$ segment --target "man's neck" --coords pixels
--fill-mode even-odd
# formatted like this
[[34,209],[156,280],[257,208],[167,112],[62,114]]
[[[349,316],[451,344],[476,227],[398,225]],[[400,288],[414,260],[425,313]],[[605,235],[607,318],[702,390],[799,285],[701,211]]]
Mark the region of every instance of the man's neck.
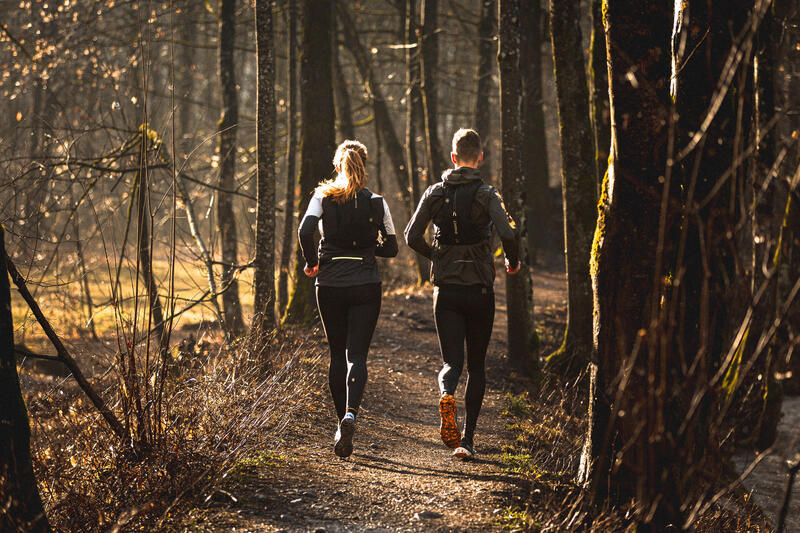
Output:
[[477,163],[468,163],[456,162],[456,168],[468,168],[477,169],[478,167]]

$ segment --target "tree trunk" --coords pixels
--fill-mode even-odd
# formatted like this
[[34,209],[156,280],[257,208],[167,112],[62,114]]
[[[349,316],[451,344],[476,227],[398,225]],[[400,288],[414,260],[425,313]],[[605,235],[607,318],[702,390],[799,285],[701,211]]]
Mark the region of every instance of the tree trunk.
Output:
[[[781,207],[780,260],[777,277],[777,305],[782,308],[796,280],[800,279],[800,185],[795,178],[793,190],[791,184],[800,163],[800,139],[795,138],[800,128],[800,50],[797,45],[800,40],[800,6],[793,0],[774,0],[775,18],[781,25],[774,35],[781,40],[776,43],[776,64],[789,66],[779,71],[776,77],[776,107],[782,111],[782,116],[777,125],[779,135],[778,144],[787,148],[787,154],[779,168],[776,194],[779,199],[786,198],[785,205]],[[800,394],[800,299],[796,299],[789,307],[788,315],[778,333],[778,344],[785,347],[781,354],[786,370],[792,374],[784,383],[787,394]],[[788,359],[782,354],[793,354]]]
[[544,118],[542,87],[542,54],[541,50],[544,27],[542,17],[541,0],[532,0],[528,8],[521,10],[521,55],[520,68],[522,87],[522,169],[525,179],[526,192],[529,202],[527,213],[527,225],[529,254],[533,263],[540,249],[557,252],[561,245],[545,229],[551,227],[550,222],[554,214],[551,206],[549,190],[549,170]]
[[355,139],[355,131],[353,121],[351,104],[348,87],[348,83],[343,71],[340,59],[338,39],[334,35],[332,49],[334,60],[334,95],[336,114],[336,123],[339,134],[340,141],[348,139]]
[[[661,284],[655,259],[659,253],[660,198],[668,191],[663,184],[670,109],[669,84],[670,74],[669,51],[672,7],[667,3],[643,3],[636,0],[606,0],[606,27],[612,119],[612,158],[603,187],[591,258],[591,270],[594,293],[594,357],[590,375],[589,429],[584,447],[579,478],[587,482],[591,502],[597,504],[609,497],[611,505],[636,497],[638,531],[661,531],[669,523],[682,530],[680,490],[688,487],[675,474],[681,458],[691,453],[678,447],[671,422],[681,414],[670,416],[666,404],[668,350],[656,352],[646,350],[659,345],[656,332],[647,332],[658,306]],[[553,34],[562,31],[566,18],[554,21]],[[591,149],[585,160],[593,161]],[[585,172],[593,179],[591,168]]]
[[608,166],[608,162],[610,143],[610,116],[608,94],[608,72],[606,56],[606,43],[605,32],[602,17],[602,0],[591,0],[592,27],[590,45],[589,77],[591,105],[591,114],[595,145],[595,155],[597,171],[597,183],[598,191],[602,184],[603,178]]
[[342,26],[345,47],[350,51],[366,91],[370,96],[372,103],[376,126],[380,133],[382,143],[391,161],[397,186],[400,191],[404,202],[410,206],[411,196],[408,184],[408,174],[406,170],[405,151],[396,134],[388,107],[370,66],[370,61],[360,40],[356,27],[343,3],[339,2],[337,6],[337,12],[342,21]]
[[[420,77],[420,69],[418,45],[411,49],[410,45],[417,45],[417,29],[415,8],[416,0],[405,0],[406,9],[405,14],[405,35],[406,43],[410,46],[405,49],[407,91],[406,102],[406,166],[408,174],[408,186],[411,192],[409,207],[409,212],[413,214],[420,199],[420,180],[416,148],[417,125],[418,109],[422,108],[419,75]],[[415,254],[415,268],[417,279],[417,285],[421,285],[429,279],[428,268],[428,261],[419,254]]]
[[501,0],[498,4],[499,14],[499,41],[498,62],[500,75],[501,136],[502,170],[501,181],[503,194],[508,202],[508,211],[523,234],[520,239],[520,260],[522,264],[519,272],[514,275],[506,275],[506,291],[508,315],[508,340],[509,358],[516,367],[534,376],[540,371],[537,356],[538,344],[532,322],[532,290],[530,272],[527,263],[525,228],[526,224],[525,209],[526,205],[525,186],[521,171],[521,160],[519,49],[520,40],[519,31],[520,7],[519,0]]
[[562,184],[566,265],[568,288],[568,308],[567,325],[562,346],[547,358],[547,366],[567,375],[574,375],[583,370],[590,357],[592,342],[592,290],[589,269],[589,258],[596,217],[596,176],[593,135],[589,112],[589,98],[582,51],[580,26],[574,23],[580,16],[578,0],[551,0],[550,19],[561,138]]
[[420,47],[421,69],[421,86],[422,102],[424,111],[426,147],[428,166],[428,183],[432,183],[438,180],[445,168],[445,163],[438,137],[438,114],[436,80],[436,73],[438,66],[438,0],[422,0],[422,27]]
[[274,277],[275,263],[275,193],[276,185],[274,160],[275,118],[275,106],[274,87],[275,77],[273,37],[273,6],[271,0],[256,0],[255,9],[258,75],[257,80],[257,187],[256,233],[254,284],[254,316],[260,317],[262,325],[269,330],[275,323],[275,281]]
[[32,466],[30,448],[30,428],[27,410],[21,391],[16,365],[13,336],[14,327],[11,312],[10,288],[7,273],[4,228],[0,225],[0,308],[0,411],[2,419],[0,425],[0,495],[0,529],[5,531],[50,532],[50,527],[44,512]]
[[288,301],[289,269],[295,223],[295,188],[298,182],[296,174],[296,155],[297,145],[296,124],[297,80],[297,44],[296,0],[288,0],[287,21],[289,38],[288,47],[288,75],[289,81],[287,123],[287,164],[284,217],[283,235],[280,262],[280,271],[278,289],[278,310],[282,317]]
[[219,72],[222,101],[221,117],[218,124],[219,140],[218,150],[220,174],[217,195],[217,228],[222,248],[222,267],[223,311],[227,325],[227,330],[234,336],[240,334],[244,329],[238,286],[236,267],[238,260],[238,240],[233,199],[226,191],[235,190],[236,141],[238,122],[238,106],[234,54],[236,23],[235,18],[236,0],[220,0],[219,9],[220,18],[219,27]]
[[[301,60],[301,82],[300,86],[302,110],[300,188],[299,213],[304,214],[314,189],[320,180],[331,174],[331,161],[336,148],[334,139],[335,125],[332,71],[332,34],[334,27],[333,10],[334,4],[332,0],[304,0],[303,23],[303,40]],[[283,321],[294,324],[309,324],[315,322],[316,312],[313,280],[305,276],[303,269],[305,263],[298,243],[296,247],[294,273],[295,281]]]
[[476,103],[474,123],[476,130],[481,138],[483,144],[484,158],[483,167],[488,170],[486,175],[490,175],[488,160],[490,153],[490,146],[489,139],[491,120],[493,113],[490,106],[490,97],[494,85],[492,77],[495,67],[495,57],[497,49],[496,37],[497,33],[497,0],[482,0],[480,16],[478,27],[479,36]]

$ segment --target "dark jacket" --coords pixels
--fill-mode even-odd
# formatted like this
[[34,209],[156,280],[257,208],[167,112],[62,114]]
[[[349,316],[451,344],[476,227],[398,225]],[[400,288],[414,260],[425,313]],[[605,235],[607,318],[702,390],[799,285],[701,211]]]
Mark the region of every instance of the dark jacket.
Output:
[[[298,230],[298,238],[307,267],[313,267],[319,264],[319,272],[316,279],[316,285],[342,287],[381,282],[376,257],[395,257],[398,252],[396,235],[388,205],[383,198],[371,192],[372,199],[379,199],[383,204],[383,220],[378,222],[379,241],[369,247],[356,249],[340,247],[326,240],[321,228],[321,218],[336,215],[328,210],[337,209],[335,202],[324,202],[322,197],[315,194],[312,198]],[[319,243],[319,251],[314,245],[314,235],[319,226],[322,237]]]
[[481,179],[480,170],[468,167],[460,167],[446,171],[442,176],[442,181],[430,186],[425,192],[405,231],[405,237],[409,246],[422,255],[431,260],[431,282],[437,285],[475,285],[492,286],[495,277],[495,273],[491,234],[491,227],[495,229],[501,240],[506,257],[513,268],[519,263],[518,234],[515,223],[506,210],[501,196],[495,188],[485,184],[481,185],[475,195],[471,213],[471,221],[480,228],[485,228],[487,238],[475,244],[451,245],[439,243],[437,237],[441,231],[434,223],[434,238],[431,246],[425,239],[425,233],[429,224],[442,206],[444,194],[443,183],[462,184]]

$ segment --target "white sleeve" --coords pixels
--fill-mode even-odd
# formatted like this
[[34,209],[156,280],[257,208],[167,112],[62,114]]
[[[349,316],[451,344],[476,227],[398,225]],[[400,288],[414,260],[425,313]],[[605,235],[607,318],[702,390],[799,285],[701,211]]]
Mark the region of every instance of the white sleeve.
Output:
[[389,208],[385,198],[383,199],[384,217],[384,226],[388,235],[395,235],[396,233]]
[[322,205],[322,197],[315,194],[309,202],[307,210],[304,217],[313,216],[319,218],[321,218],[323,212]]

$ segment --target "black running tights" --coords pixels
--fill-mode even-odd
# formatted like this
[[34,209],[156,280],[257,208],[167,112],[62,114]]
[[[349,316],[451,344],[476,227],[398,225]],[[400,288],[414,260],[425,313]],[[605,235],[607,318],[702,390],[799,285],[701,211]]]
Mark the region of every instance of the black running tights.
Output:
[[441,394],[454,394],[463,368],[465,356],[464,344],[466,340],[466,349],[468,377],[465,396],[466,420],[464,428],[464,437],[472,441],[485,390],[485,357],[492,331],[495,307],[493,288],[476,285],[468,286],[454,286],[450,285],[434,287],[434,316],[444,365],[438,376]]
[[381,283],[345,287],[318,286],[316,290],[318,307],[329,346],[331,357],[329,371],[329,385],[338,419],[342,419],[348,410],[356,413],[360,405],[367,377],[366,359],[372,336],[377,323],[381,305]]

